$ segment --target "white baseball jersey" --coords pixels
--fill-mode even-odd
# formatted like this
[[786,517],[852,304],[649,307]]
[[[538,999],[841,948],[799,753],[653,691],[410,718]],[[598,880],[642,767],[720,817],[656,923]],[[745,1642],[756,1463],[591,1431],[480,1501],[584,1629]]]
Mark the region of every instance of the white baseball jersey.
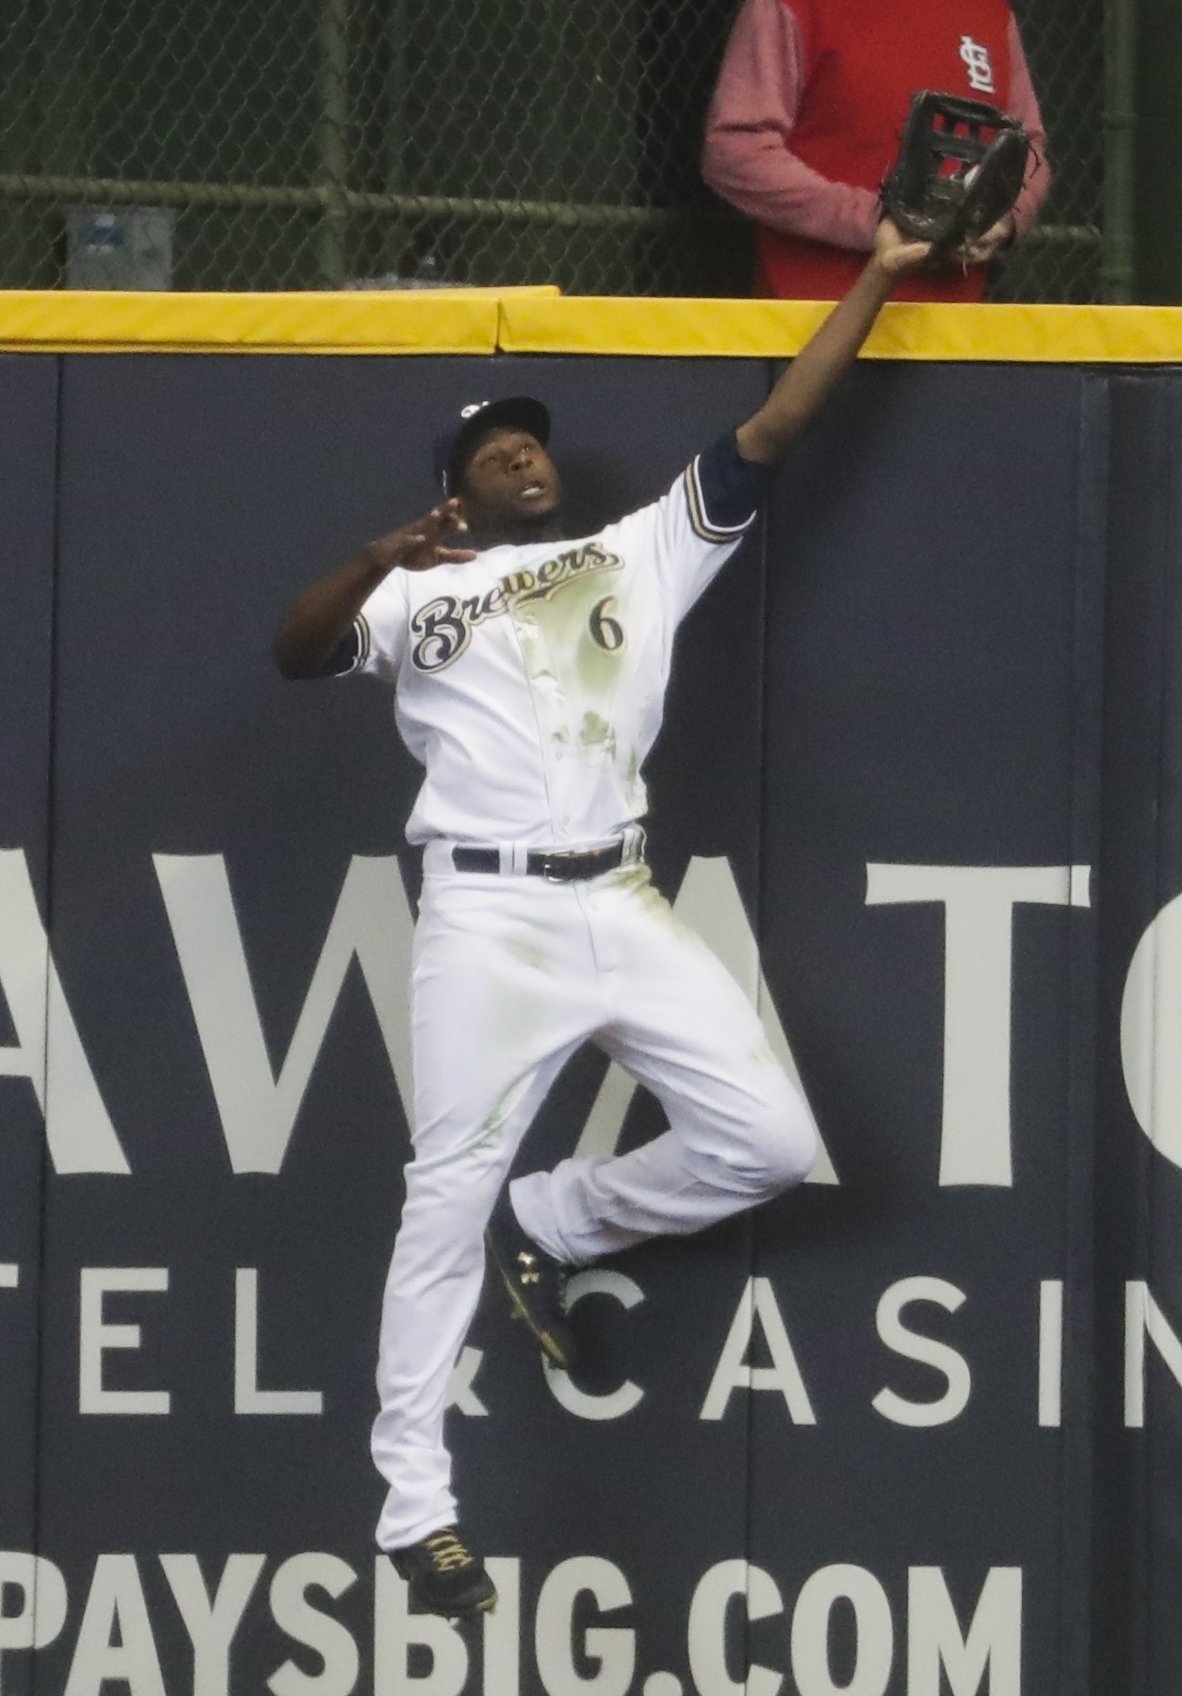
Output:
[[[764,469],[742,465],[731,437],[694,461],[661,498],[591,536],[568,541],[496,546],[466,563],[444,564],[423,573],[396,568],[370,597],[357,620],[350,670],[372,673],[396,683],[396,722],[406,744],[427,771],[406,831],[413,844],[439,837],[471,842],[511,842],[543,847],[593,843],[610,837],[647,811],[642,767],[660,728],[676,628],[751,525]],[[741,523],[719,523],[715,513],[734,510],[738,493]]]

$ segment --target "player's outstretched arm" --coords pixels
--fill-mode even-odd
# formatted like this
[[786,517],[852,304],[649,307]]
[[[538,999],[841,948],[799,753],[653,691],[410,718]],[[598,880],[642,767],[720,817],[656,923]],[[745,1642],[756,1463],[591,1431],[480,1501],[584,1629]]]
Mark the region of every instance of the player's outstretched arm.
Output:
[[818,414],[860,350],[898,279],[923,265],[931,253],[930,244],[907,241],[888,219],[878,225],[873,251],[860,277],[785,371],[758,412],[736,431],[738,448],[744,459],[767,465],[779,465]]
[[465,561],[475,557],[474,549],[445,546],[442,538],[449,532],[464,528],[455,499],[434,508],[425,517],[370,543],[335,570],[303,591],[289,610],[275,640],[273,652],[277,668],[286,679],[318,677],[369,597],[393,569],[426,570],[443,563]]

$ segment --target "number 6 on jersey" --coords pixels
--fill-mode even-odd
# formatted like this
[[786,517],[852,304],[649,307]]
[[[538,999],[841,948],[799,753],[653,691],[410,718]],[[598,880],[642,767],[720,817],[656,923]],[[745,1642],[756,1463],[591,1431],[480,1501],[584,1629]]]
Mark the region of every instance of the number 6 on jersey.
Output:
[[624,646],[626,638],[623,628],[617,619],[613,616],[617,608],[617,598],[609,595],[597,602],[590,612],[588,623],[591,636],[598,646],[608,652],[616,652]]

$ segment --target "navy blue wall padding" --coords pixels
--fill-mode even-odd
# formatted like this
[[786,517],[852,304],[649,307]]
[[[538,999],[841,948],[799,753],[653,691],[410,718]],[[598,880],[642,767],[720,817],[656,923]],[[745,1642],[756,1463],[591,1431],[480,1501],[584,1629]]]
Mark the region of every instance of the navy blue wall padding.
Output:
[[[1007,1696],[1175,1696],[1182,1651],[1182,1169],[1138,1125],[1125,1083],[1119,1036],[1128,969],[1142,934],[1182,886],[1182,385],[1175,373],[1101,374],[1063,366],[862,365],[778,480],[755,528],[681,630],[665,729],[650,764],[650,855],[660,885],[693,906],[708,880],[755,939],[739,950],[746,987],[768,997],[818,1117],[835,1174],[696,1240],[658,1242],[619,1260],[582,1307],[588,1345],[572,1412],[493,1301],[477,1317],[451,1429],[466,1532],[498,1565],[502,1609],[451,1648],[408,1642],[383,1586],[376,1675],[372,1529],[382,1493],[367,1456],[378,1309],[409,1148],[406,1115],[367,977],[354,958],[324,1025],[280,1170],[243,1169],[260,1123],[227,1126],[222,1054],[192,993],[196,969],[250,1014],[227,1048],[279,1081],[347,878],[363,873],[382,894],[367,919],[400,983],[419,870],[401,837],[419,771],[395,739],[388,694],[369,679],[286,685],[269,657],[277,622],[298,589],[363,543],[432,505],[432,431],[487,381],[546,400],[578,532],[640,504],[761,403],[776,373],[755,360],[25,356],[1,359],[4,736],[0,745],[0,1050],[20,1047],[15,1004],[38,962],[15,953],[31,910],[47,932],[70,1026],[49,1048],[49,1139],[31,1080],[0,1052],[0,1269],[0,1435],[0,1689],[60,1696],[72,1673],[140,1692],[192,1688],[195,1651],[175,1591],[178,1555],[196,1556],[210,1598],[236,1555],[264,1556],[229,1648],[230,1690],[262,1690],[282,1665],[332,1689],[462,1696],[730,1696],[753,1666],[759,1689]],[[1010,1180],[958,1181],[955,1157],[995,1147],[984,1098],[944,1123],[959,1042],[997,1053],[998,1028],[971,1030],[960,1015],[979,987],[938,897],[882,898],[906,866],[929,892],[943,867],[994,877],[1042,867],[1042,893],[1007,910],[1010,986],[1002,1017]],[[587,1051],[560,1078],[521,1156],[522,1170],[574,1150],[605,1071]],[[19,1647],[20,1558],[38,1554],[65,1580],[67,1615]],[[1125,1321],[1142,1290],[1153,1304],[1141,1426],[1130,1426]],[[67,1170],[53,1129],[65,1124],[124,1168]],[[232,939],[227,956],[197,969],[173,929],[185,902],[197,936]],[[623,1148],[661,1127],[657,1104],[638,1093],[617,1127]],[[78,1057],[107,1121],[70,1119]],[[320,1394],[322,1411],[243,1411],[244,1399]],[[311,1585],[302,1627],[280,1599],[292,1575]]]

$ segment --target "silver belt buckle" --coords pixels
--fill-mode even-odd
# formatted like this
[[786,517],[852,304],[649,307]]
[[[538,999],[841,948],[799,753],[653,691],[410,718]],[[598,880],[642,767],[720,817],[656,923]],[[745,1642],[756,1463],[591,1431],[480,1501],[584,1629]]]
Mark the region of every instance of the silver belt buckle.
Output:
[[547,881],[558,883],[566,881],[561,875],[557,867],[557,862],[566,862],[583,857],[586,851],[582,850],[569,849],[563,850],[547,851],[543,856],[542,876]]

